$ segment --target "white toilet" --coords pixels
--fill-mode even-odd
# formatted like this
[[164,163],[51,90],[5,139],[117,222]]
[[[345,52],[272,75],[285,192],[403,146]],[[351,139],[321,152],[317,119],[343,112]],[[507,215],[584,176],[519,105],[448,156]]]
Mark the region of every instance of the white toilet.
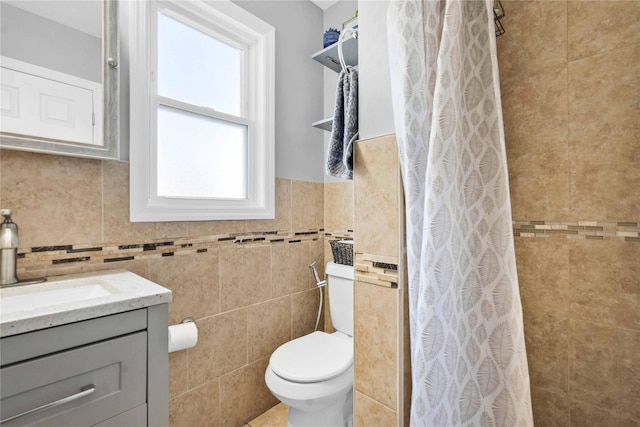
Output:
[[330,334],[318,331],[293,340],[280,346],[272,355],[265,376],[266,383],[273,395],[289,406],[288,427],[320,426],[325,427],[334,427],[352,426],[353,414],[353,287],[354,267],[328,262],[326,269],[329,291],[329,301],[332,324],[338,332]]

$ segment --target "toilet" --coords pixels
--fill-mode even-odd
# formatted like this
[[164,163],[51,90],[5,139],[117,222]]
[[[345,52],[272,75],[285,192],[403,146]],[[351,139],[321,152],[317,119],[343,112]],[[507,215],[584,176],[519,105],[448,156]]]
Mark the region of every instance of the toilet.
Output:
[[337,331],[331,334],[319,331],[314,332],[281,345],[272,355],[265,376],[265,381],[272,394],[289,407],[288,427],[320,426],[325,427],[351,427],[353,423],[353,294],[354,267],[329,262],[326,267],[326,272],[329,290],[329,304],[332,323]]

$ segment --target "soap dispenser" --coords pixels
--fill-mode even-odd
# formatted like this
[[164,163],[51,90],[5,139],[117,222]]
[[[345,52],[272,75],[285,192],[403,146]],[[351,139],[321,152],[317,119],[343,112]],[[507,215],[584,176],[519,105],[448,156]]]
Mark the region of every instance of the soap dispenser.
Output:
[[0,226],[0,248],[1,252],[0,265],[0,286],[11,285],[18,282],[16,272],[18,241],[18,226],[11,220],[11,211],[7,209],[0,209],[0,215],[4,216],[4,221]]

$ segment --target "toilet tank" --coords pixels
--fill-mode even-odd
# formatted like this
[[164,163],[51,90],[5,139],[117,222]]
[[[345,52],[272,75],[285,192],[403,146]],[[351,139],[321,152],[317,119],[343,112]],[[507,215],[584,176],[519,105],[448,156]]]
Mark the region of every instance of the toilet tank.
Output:
[[354,321],[354,267],[330,262],[326,265],[326,272],[328,284],[329,302],[329,306],[332,324],[336,330],[353,337]]

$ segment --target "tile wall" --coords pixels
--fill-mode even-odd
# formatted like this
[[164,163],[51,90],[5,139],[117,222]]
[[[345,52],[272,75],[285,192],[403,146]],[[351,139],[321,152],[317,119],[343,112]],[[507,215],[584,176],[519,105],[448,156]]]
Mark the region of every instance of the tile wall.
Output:
[[161,223],[129,223],[128,164],[123,163],[12,151],[0,149],[0,206],[11,209],[20,230],[18,273],[21,278],[118,268],[125,268],[170,288],[174,293],[169,308],[170,323],[176,323],[188,316],[195,318],[199,329],[199,342],[195,348],[170,354],[170,422],[172,426],[235,426],[244,424],[277,403],[264,384],[264,374],[271,352],[281,344],[313,331],[320,296],[307,266],[312,261],[324,265],[324,184],[282,179],[276,181],[276,220]]
[[402,332],[409,327],[407,320],[403,315],[407,293],[402,272],[404,264],[402,257],[402,230],[403,216],[397,147],[394,135],[356,142],[354,184],[355,272],[355,423],[357,427],[374,425],[387,426],[408,425],[407,411],[410,394],[410,382],[403,374],[406,361],[408,341]]
[[[333,261],[333,257],[330,245],[330,240],[352,240],[354,233],[354,203],[353,180],[329,183],[325,183],[324,188],[324,201],[325,249],[324,254],[325,262]],[[324,288],[324,308],[325,332],[334,332],[335,330],[332,325],[328,302],[328,291],[326,287]]]
[[640,10],[640,1],[504,1],[506,34],[497,39],[518,268],[525,323],[525,332],[532,387],[533,409],[536,426],[640,426],[640,228]]

